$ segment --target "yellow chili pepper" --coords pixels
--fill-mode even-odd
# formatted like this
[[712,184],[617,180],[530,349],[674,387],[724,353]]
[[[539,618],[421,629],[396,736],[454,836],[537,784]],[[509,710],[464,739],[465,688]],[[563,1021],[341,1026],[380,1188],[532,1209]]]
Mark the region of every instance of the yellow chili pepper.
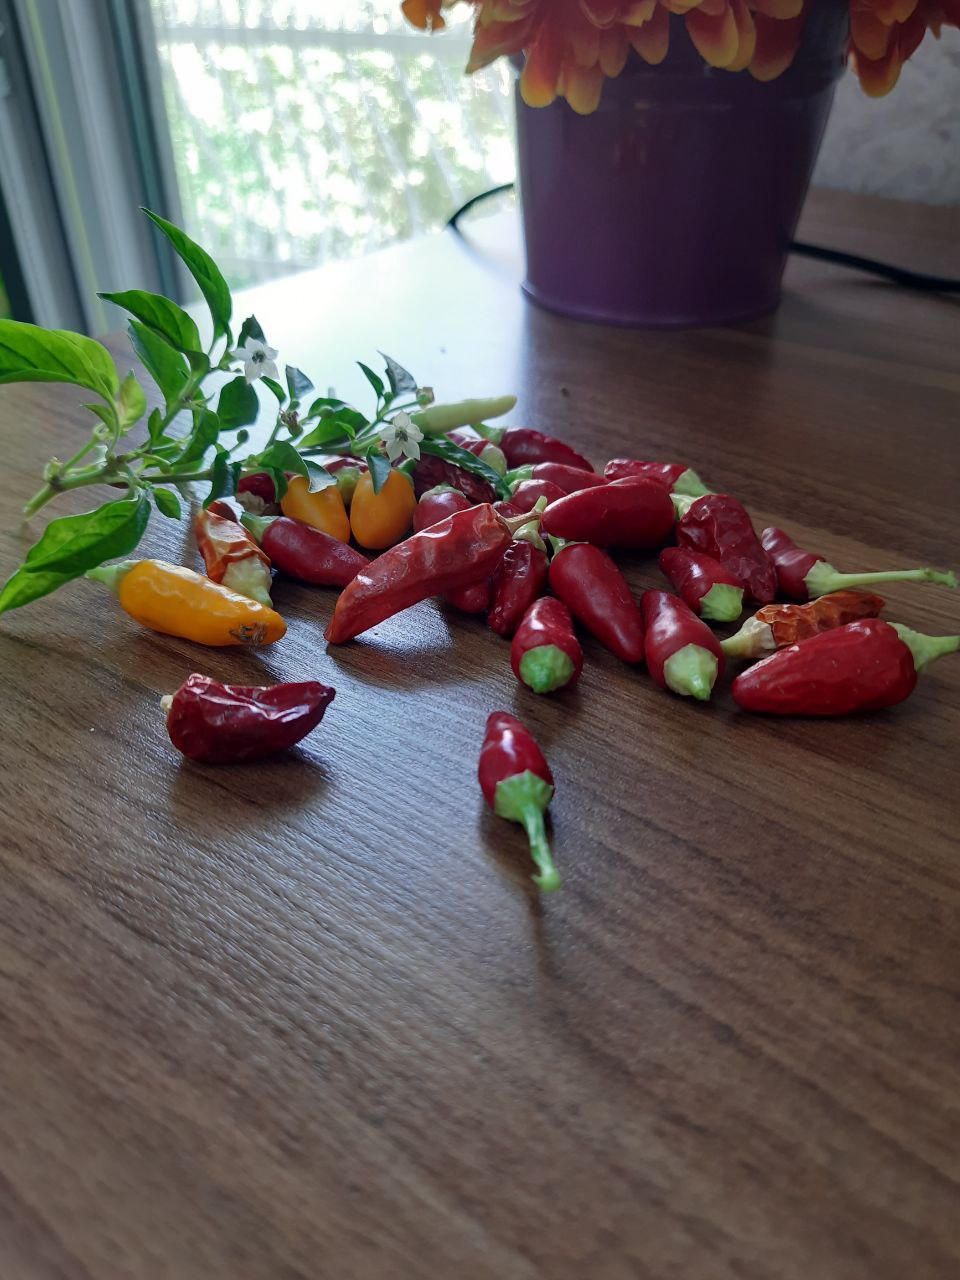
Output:
[[400,541],[410,529],[416,502],[413,484],[403,472],[392,470],[379,494],[374,493],[372,479],[369,473],[362,474],[356,486],[350,509],[350,522],[355,540],[361,546],[370,550],[383,550]]
[[160,561],[148,560],[122,562],[93,569],[85,575],[112,588],[126,614],[151,630],[191,640],[209,646],[260,645],[274,643],[286,633],[286,624],[275,611],[187,568]]
[[306,478],[302,476],[294,476],[289,480],[288,487],[281,501],[281,509],[284,515],[309,525],[343,542],[348,542],[350,538],[350,523],[339,489],[334,485],[315,492],[310,492]]

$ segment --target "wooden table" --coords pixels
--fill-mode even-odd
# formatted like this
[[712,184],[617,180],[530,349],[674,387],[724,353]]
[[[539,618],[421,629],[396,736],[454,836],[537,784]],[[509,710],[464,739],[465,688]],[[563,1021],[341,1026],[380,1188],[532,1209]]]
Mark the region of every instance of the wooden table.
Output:
[[[1,621],[0,1272],[4,1280],[888,1280],[960,1275],[960,848],[957,844],[960,660],[933,668],[909,703],[882,715],[827,724],[739,715],[725,690],[708,709],[668,696],[593,644],[578,692],[541,701],[515,686],[504,645],[480,625],[424,604],[378,629],[375,638],[328,653],[321,638],[332,595],[278,581],[275,595],[291,632],[264,655],[199,649],[137,629],[94,585],[80,583]],[[515,389],[518,420],[556,430],[599,460],[618,453],[684,459],[844,567],[958,562],[960,331],[956,302],[910,295],[831,267],[793,262],[779,315],[724,332],[644,333],[578,325],[531,308],[516,291],[512,220],[498,217],[471,232],[479,250],[442,236],[258,290],[247,299],[283,356],[351,396],[362,392],[352,361],[387,349],[446,398]],[[195,668],[240,682],[318,676],[339,689],[324,725],[296,753],[255,768],[183,765],[167,743],[157,700]],[[483,812],[474,767],[486,713],[514,709],[545,744],[558,780],[553,832],[566,889],[541,905],[531,892],[521,832]],[[805,237],[960,276],[954,212],[817,194],[803,226]],[[83,417],[69,388],[0,388],[5,477],[0,500],[4,575],[23,552],[17,514],[47,456],[68,453]],[[890,615],[935,633],[960,629],[960,596],[941,589],[890,588]],[[146,551],[194,563],[185,527],[155,518]],[[636,588],[660,581],[652,559],[629,566]]]

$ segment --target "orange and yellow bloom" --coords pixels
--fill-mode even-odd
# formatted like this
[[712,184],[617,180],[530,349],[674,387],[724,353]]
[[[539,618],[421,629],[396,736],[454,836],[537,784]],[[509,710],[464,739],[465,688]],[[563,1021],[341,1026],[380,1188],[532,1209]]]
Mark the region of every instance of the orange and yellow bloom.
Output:
[[[543,106],[562,96],[579,113],[590,114],[598,104],[605,78],[620,74],[632,50],[652,66],[663,61],[668,52],[671,14],[682,17],[692,43],[708,65],[732,71],[747,71],[761,82],[775,79],[791,64],[801,38],[807,0],[462,0],[476,9],[473,45],[467,71],[476,71],[503,56],[524,55],[520,92],[529,106]],[[850,58],[865,91],[876,97],[889,91],[898,79],[902,63],[911,56],[929,29],[937,36],[943,24],[960,26],[960,0],[851,0]],[[442,11],[459,0],[402,0],[406,18],[422,29],[439,30],[445,25]]]

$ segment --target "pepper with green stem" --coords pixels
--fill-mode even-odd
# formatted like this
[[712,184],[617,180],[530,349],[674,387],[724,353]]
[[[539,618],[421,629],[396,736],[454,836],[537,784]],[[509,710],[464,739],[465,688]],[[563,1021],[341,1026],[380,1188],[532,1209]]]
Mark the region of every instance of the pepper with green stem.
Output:
[[858,573],[840,573],[820,555],[802,550],[784,531],[774,527],[767,527],[761,535],[761,543],[775,566],[780,592],[793,600],[806,601],[844,589],[896,581],[914,581],[957,587],[956,575],[949,571],[942,572],[929,568]]

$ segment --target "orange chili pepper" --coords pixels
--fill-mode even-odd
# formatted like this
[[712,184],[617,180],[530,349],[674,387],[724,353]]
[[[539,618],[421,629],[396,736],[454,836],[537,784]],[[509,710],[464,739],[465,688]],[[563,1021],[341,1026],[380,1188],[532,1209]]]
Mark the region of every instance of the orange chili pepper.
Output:
[[243,525],[238,522],[230,509],[221,503],[213,503],[209,509],[200,509],[196,515],[194,526],[197,545],[205,564],[207,577],[272,609],[270,593],[271,575],[270,560]]
[[378,494],[374,493],[372,477],[368,472],[360,476],[351,502],[350,523],[355,540],[360,546],[372,550],[383,550],[400,541],[410,529],[414,511],[417,504],[413,484],[404,473],[393,469]]
[[348,542],[350,538],[350,522],[339,490],[334,484],[316,492],[310,492],[306,478],[298,475],[291,478],[280,505],[283,514],[322,531],[344,542]]
[[275,611],[189,569],[160,560],[123,561],[94,569],[85,575],[112,588],[126,614],[151,630],[187,639],[210,646],[256,645],[273,643],[286,633],[286,624]]

